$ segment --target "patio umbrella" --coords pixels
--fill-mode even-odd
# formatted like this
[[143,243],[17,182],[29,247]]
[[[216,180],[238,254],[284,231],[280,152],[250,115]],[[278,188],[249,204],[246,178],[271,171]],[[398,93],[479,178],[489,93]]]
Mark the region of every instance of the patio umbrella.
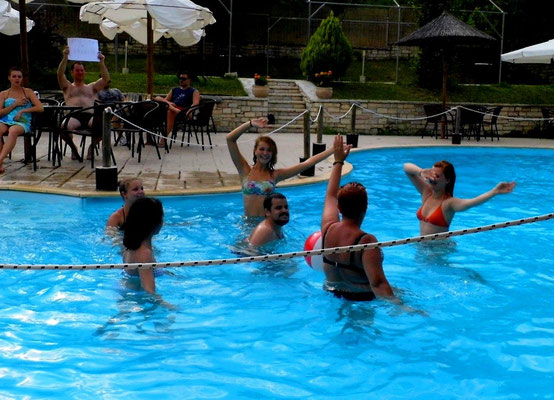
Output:
[[[6,1],[0,0],[0,33],[7,35],[15,35],[20,34],[20,13],[16,10],[11,8],[11,5]],[[34,25],[34,22],[26,17],[26,32],[30,31]]]
[[[114,40],[116,34],[124,32],[128,34],[141,44],[147,45],[147,30],[146,21],[141,20],[129,25],[125,25],[121,26],[105,18],[100,25],[100,29],[104,36],[111,40]],[[161,37],[172,38],[180,45],[184,47],[191,46],[199,42],[204,35],[204,30],[202,29],[193,30],[189,29],[182,30],[168,29],[154,29],[153,34],[153,40],[154,42],[158,41]]]
[[[456,18],[448,12],[444,11],[441,15],[397,42],[396,45],[407,46],[414,46],[429,47],[437,49],[441,51],[443,68],[442,91],[442,105],[443,111],[446,107],[448,61],[446,55],[447,50],[457,45],[478,45],[489,42],[494,41],[494,38]],[[441,128],[441,138],[445,138],[445,116]]]
[[518,64],[523,63],[538,63],[549,64],[554,61],[554,39],[553,39],[546,42],[540,43],[507,53],[501,55],[501,60],[505,62],[509,62]]
[[2,15],[0,23],[0,32],[9,35],[15,35],[20,34],[20,42],[21,64],[24,79],[23,83],[24,87],[28,85],[29,66],[28,65],[28,55],[27,32],[31,30],[34,25],[34,22],[26,17],[26,2],[29,2],[33,0],[11,0],[15,3],[18,3],[20,11],[12,10],[10,5],[7,1],[1,0],[0,8],[5,11],[0,12]]
[[[154,33],[157,29],[163,29],[179,31],[202,29],[206,26],[215,22],[213,15],[209,9],[199,6],[188,0],[174,0],[170,3],[163,0],[104,0],[106,1],[91,2],[82,6],[80,12],[80,19],[86,22],[100,24],[107,20],[106,24],[114,23],[122,30],[128,29],[132,30],[131,26],[137,22],[142,23],[146,27],[147,57],[147,92],[152,95],[153,88],[153,55]],[[136,29],[141,30],[141,24]]]

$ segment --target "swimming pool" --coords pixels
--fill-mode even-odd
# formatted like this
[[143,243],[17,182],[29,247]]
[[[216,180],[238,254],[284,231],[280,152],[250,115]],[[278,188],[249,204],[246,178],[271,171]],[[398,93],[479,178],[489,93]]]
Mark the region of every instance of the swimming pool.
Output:
[[[384,249],[386,275],[400,297],[410,306],[427,311],[428,317],[404,313],[386,302],[352,303],[336,299],[321,290],[323,275],[308,268],[302,259],[266,264],[248,264],[191,268],[174,268],[157,280],[157,290],[176,310],[158,306],[147,294],[128,288],[118,271],[0,271],[3,287],[0,298],[0,397],[15,398],[232,398],[296,398],[341,399],[382,397],[386,399],[551,398],[554,373],[553,309],[554,269],[554,223],[550,221],[455,238],[447,243],[410,245]],[[345,179],[361,181],[369,189],[370,207],[363,227],[384,241],[418,235],[416,213],[420,198],[402,173],[402,163],[408,161],[427,166],[442,158],[453,162],[458,173],[455,194],[463,198],[477,195],[501,180],[518,180],[515,192],[455,216],[453,230],[553,212],[551,150],[446,147],[367,151],[350,155],[356,171]],[[3,263],[108,263],[121,261],[117,248],[102,234],[106,219],[121,201],[1,192],[0,217],[3,223],[0,245]],[[167,222],[155,242],[159,262],[234,257],[231,246],[244,236],[241,226],[242,201],[239,194],[163,199]],[[275,247],[274,252],[299,250],[309,234],[318,229],[325,185],[280,189],[290,198],[291,222],[284,228],[286,240]]]

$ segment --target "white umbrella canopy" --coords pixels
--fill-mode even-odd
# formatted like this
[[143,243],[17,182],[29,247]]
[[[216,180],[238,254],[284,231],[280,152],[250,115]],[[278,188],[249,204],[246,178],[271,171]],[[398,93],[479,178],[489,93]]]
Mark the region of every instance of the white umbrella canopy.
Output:
[[87,3],[81,7],[80,14],[80,19],[85,22],[101,24],[105,18],[121,26],[126,25],[130,25],[139,20],[146,19],[148,14],[153,18],[153,29],[201,29],[210,24],[216,23],[212,13],[209,9],[199,6],[188,0],[174,0],[170,2],[162,0],[106,0]]
[[[20,34],[20,16],[18,11],[11,8],[10,4],[4,0],[0,0],[0,33],[7,35],[16,35]],[[26,28],[27,32],[31,30],[34,25],[33,21],[27,18],[26,19]]]
[[[83,5],[80,10],[80,20],[101,25],[105,20],[104,30],[112,32],[118,29],[139,35],[144,23],[147,43],[147,91],[151,96],[153,91],[153,46],[156,30],[168,30],[164,33],[172,32],[171,36],[179,43],[189,43],[193,44],[199,41],[202,36],[199,32],[184,32],[188,30],[192,31],[201,30],[206,26],[215,22],[212,12],[208,9],[197,5],[189,0],[174,0],[170,2],[166,0],[106,0],[91,2]],[[71,0],[78,2],[82,0]],[[193,42],[197,37],[197,41]]]
[[[137,21],[130,25],[119,25],[105,18],[100,25],[100,29],[104,36],[111,40],[114,40],[116,34],[124,32],[128,34],[141,44],[147,45],[147,25],[145,20]],[[191,46],[199,42],[204,35],[204,29],[198,29],[194,30],[188,29],[181,30],[171,29],[153,29],[153,41],[154,43],[162,37],[173,38],[179,45],[184,47]]]
[[501,60],[507,62],[519,64],[528,63],[535,63],[550,64],[554,59],[554,39],[551,40],[507,53],[501,55]]

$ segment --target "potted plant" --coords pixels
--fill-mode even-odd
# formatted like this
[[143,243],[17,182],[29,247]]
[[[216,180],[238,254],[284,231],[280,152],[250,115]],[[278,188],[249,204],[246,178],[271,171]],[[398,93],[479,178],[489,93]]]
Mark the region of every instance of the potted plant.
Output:
[[255,73],[257,74],[254,74],[254,85],[252,88],[253,95],[256,97],[268,97],[269,93],[268,80],[271,78],[268,76],[263,76],[259,74]]
[[314,74],[314,80],[313,80],[316,85],[316,94],[318,98],[323,99],[328,99],[332,97],[333,90],[331,86],[331,83],[333,75],[331,70],[327,71],[318,72]]
[[331,12],[327,19],[323,20],[318,28],[310,38],[308,44],[302,51],[300,67],[305,77],[317,86],[316,93],[319,98],[330,98],[332,93],[331,87],[331,81],[337,81],[344,75],[352,60],[353,56],[352,48],[342,29],[340,20]]

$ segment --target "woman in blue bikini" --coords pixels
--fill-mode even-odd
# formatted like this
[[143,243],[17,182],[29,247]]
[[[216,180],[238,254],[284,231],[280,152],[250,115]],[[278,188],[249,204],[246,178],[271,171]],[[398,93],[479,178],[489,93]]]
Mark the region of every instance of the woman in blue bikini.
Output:
[[432,168],[424,169],[412,163],[404,163],[404,171],[414,186],[422,196],[422,204],[416,214],[420,222],[420,235],[426,235],[448,231],[451,222],[456,212],[466,210],[484,203],[498,194],[506,194],[512,192],[516,184],[515,182],[500,182],[492,189],[472,199],[462,199],[453,196],[454,186],[456,178],[454,166],[447,161],[438,161]]
[[251,127],[264,128],[269,124],[267,118],[257,118],[246,122],[236,128],[227,135],[227,144],[233,162],[238,171],[241,180],[245,217],[265,217],[263,202],[265,196],[274,192],[277,183],[294,176],[323,160],[333,153],[332,148],[311,157],[303,162],[287,168],[274,169],[277,159],[277,148],[275,143],[269,136],[259,136],[255,142],[253,153],[254,164],[250,166],[240,151],[236,140]]
[[[16,67],[9,68],[8,78],[10,82],[10,88],[4,91],[0,92],[0,174],[4,173],[3,161],[11,152],[15,146],[18,137],[22,134],[30,131],[31,117],[31,112],[42,112],[43,108],[42,104],[37,97],[32,89],[22,87],[23,77],[22,70]],[[4,144],[3,135],[9,135]]]

